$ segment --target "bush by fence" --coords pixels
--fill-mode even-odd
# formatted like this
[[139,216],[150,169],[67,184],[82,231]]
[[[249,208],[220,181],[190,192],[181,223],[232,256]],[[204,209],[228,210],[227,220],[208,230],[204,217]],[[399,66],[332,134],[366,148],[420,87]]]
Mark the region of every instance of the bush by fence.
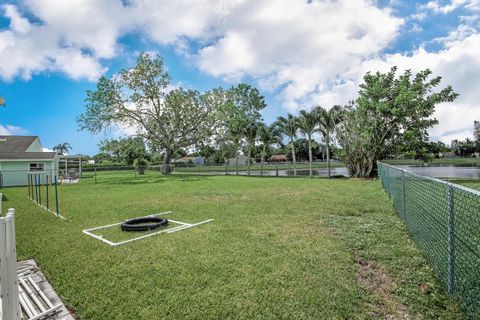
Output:
[[480,192],[440,180],[415,174],[405,170],[381,163],[377,163],[382,184],[388,195],[393,201],[393,205],[397,213],[404,221],[411,237],[417,244],[436,273],[438,278],[449,294],[458,300],[461,306],[471,317],[476,318],[480,317]]

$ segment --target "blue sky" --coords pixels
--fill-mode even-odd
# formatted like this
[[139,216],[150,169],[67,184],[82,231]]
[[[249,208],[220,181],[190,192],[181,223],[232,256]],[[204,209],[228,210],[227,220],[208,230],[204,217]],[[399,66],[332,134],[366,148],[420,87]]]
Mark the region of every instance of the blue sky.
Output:
[[453,138],[464,138],[472,135],[473,120],[480,119],[480,91],[475,84],[480,82],[480,0],[412,1],[369,1],[365,0],[321,1],[264,0],[256,1],[218,1],[215,5],[205,0],[192,1],[174,0],[157,1],[141,0],[124,1],[108,0],[103,1],[85,0],[75,2],[48,0],[28,0],[24,1],[2,1],[0,7],[0,94],[7,100],[7,107],[0,109],[0,133],[38,135],[45,147],[50,148],[59,143],[70,142],[74,153],[94,154],[98,152],[98,143],[101,139],[126,134],[121,129],[113,129],[98,135],[78,131],[75,118],[84,111],[85,90],[94,89],[99,75],[111,75],[133,64],[139,51],[154,51],[162,54],[174,84],[203,91],[219,86],[228,87],[241,81],[257,86],[265,96],[268,104],[263,113],[265,121],[271,122],[279,115],[320,104],[326,107],[345,103],[355,97],[362,75],[369,70],[387,71],[392,65],[417,71],[428,67],[444,78],[444,84],[451,84],[461,96],[456,102],[439,106],[435,115],[441,123],[430,131],[431,138],[449,143]]

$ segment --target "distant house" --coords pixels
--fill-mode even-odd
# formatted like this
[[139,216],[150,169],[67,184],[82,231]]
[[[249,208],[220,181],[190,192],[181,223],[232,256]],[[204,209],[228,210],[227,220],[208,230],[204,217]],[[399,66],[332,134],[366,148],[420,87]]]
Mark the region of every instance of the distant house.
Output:
[[48,173],[58,175],[58,156],[56,152],[43,152],[41,143],[37,136],[0,136],[0,184],[2,187],[11,186],[20,186],[27,185],[27,173]]
[[[238,164],[239,166],[243,166],[247,165],[247,161],[248,157],[244,155],[239,155],[238,158]],[[230,158],[228,162],[230,166],[236,166],[237,164],[237,159],[235,158]]]
[[286,155],[272,155],[270,159],[271,162],[284,162],[288,161],[288,159]]
[[192,163],[196,165],[203,165],[205,164],[205,160],[204,157],[189,156],[185,156],[175,161],[175,162],[180,163]]
[[445,152],[443,153],[439,153],[439,157],[442,158],[455,158],[455,154],[452,152]]

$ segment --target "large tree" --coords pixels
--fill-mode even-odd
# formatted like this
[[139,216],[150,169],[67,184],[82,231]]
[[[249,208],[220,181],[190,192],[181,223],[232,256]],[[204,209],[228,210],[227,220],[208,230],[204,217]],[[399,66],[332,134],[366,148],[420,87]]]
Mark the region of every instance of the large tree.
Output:
[[266,105],[264,98],[257,89],[247,84],[242,83],[233,87],[225,92],[225,97],[226,101],[225,106],[222,110],[222,125],[217,135],[218,144],[224,143],[227,141],[232,143],[235,149],[236,169],[236,173],[238,176],[238,162],[239,150],[245,136],[245,128],[250,124],[259,122],[262,118],[260,112]]
[[86,107],[86,112],[77,118],[80,129],[97,133],[112,125],[133,128],[136,132],[136,136],[143,138],[151,145],[163,152],[163,159],[162,174],[168,174],[171,160],[176,150],[193,146],[202,141],[211,137],[218,122],[218,113],[225,101],[221,90],[213,90],[202,95],[198,91],[179,88],[171,90],[169,76],[164,67],[163,62],[160,56],[143,53],[138,56],[136,64],[132,69],[124,69],[110,78],[103,77],[98,81],[96,90],[87,90]]
[[289,112],[286,117],[281,116],[277,118],[276,125],[281,133],[285,135],[289,138],[290,145],[292,153],[292,157],[294,170],[294,176],[298,175],[297,174],[296,163],[296,158],[295,147],[294,142],[296,138],[298,129],[298,119]]
[[409,69],[399,76],[396,75],[397,68],[393,67],[388,73],[368,73],[363,77],[364,82],[360,86],[359,97],[347,107],[346,112],[337,130],[337,138],[342,150],[342,158],[351,176],[358,177],[371,177],[377,174],[376,162],[385,158],[393,153],[399,145],[403,145],[407,148],[416,148],[421,145],[417,141],[424,141],[428,134],[427,129],[439,122],[433,116],[436,104],[452,101],[458,96],[449,85],[441,90],[437,89],[442,77],[431,77],[431,71],[427,69],[414,75]]
[[308,148],[309,170],[309,177],[312,178],[313,176],[313,172],[312,165],[313,161],[312,150],[312,136],[317,129],[318,119],[318,114],[314,111],[309,112],[301,109],[298,119],[298,127],[301,133],[307,138],[308,144]]
[[451,143],[452,152],[457,156],[462,157],[472,156],[474,154],[475,150],[475,143],[472,139],[467,138],[463,141],[455,139]]

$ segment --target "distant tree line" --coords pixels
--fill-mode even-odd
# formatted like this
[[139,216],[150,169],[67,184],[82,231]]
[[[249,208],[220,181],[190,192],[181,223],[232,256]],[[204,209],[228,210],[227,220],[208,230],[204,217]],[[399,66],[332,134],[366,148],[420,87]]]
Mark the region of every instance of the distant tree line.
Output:
[[227,89],[216,88],[203,93],[191,89],[171,88],[169,75],[165,70],[161,57],[144,53],[139,55],[136,65],[110,78],[102,77],[99,81],[96,89],[87,91],[86,111],[76,119],[81,129],[97,133],[112,125],[134,128],[136,136],[103,141],[100,145],[101,153],[95,156],[95,161],[132,164],[137,160],[162,164],[162,173],[168,174],[172,159],[188,154],[203,156],[210,162],[223,163],[233,158],[238,168],[238,157],[242,153],[248,158],[247,165],[250,172],[251,159],[257,159],[262,165],[274,154],[285,154],[292,161],[295,175],[297,161],[309,161],[312,176],[312,161],[325,158],[329,165],[331,157],[339,157],[345,164],[351,176],[358,177],[371,177],[376,175],[376,162],[397,154],[406,154],[417,159],[427,159],[433,146],[429,141],[427,129],[439,122],[432,117],[437,103],[452,101],[458,96],[449,85],[441,90],[436,88],[440,83],[441,77],[431,77],[431,70],[424,70],[414,75],[408,70],[398,76],[395,67],[386,73],[366,73],[360,86],[358,98],[346,105],[327,108],[320,106],[308,106],[297,115],[289,114],[280,117],[272,124],[264,123],[260,113],[266,106],[264,98],[257,89],[247,84],[242,83]]

